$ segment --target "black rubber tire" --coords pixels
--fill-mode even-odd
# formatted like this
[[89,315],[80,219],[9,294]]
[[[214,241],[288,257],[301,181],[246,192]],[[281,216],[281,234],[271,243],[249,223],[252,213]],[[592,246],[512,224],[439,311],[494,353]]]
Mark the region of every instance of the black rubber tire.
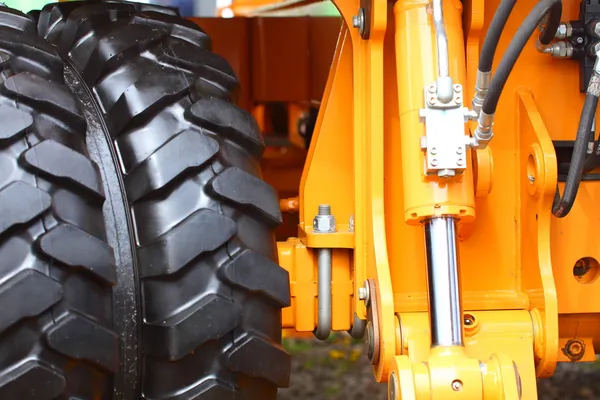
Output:
[[114,253],[108,244],[103,215],[104,192],[97,165],[91,161],[86,144],[86,123],[81,107],[64,83],[62,61],[53,46],[38,37],[35,23],[24,13],[0,6],[0,306],[0,398],[4,400],[85,399],[112,399],[114,373],[118,367],[118,337],[113,328],[112,288],[116,281]]
[[[121,184],[130,209],[131,236],[135,237],[136,267],[141,301],[141,389],[135,398],[217,400],[248,399],[267,400],[276,398],[277,388],[288,386],[291,358],[281,345],[281,308],[290,305],[289,274],[277,264],[274,228],[282,222],[276,192],[261,179],[259,162],[265,145],[252,116],[234,105],[230,98],[238,83],[232,69],[225,60],[210,51],[211,43],[207,35],[193,23],[179,17],[173,10],[156,6],[123,2],[66,2],[46,6],[39,15],[38,33],[57,46],[59,53],[70,63],[76,74],[71,80],[72,87],[84,105],[93,136],[109,143],[123,173]],[[108,157],[102,163],[112,164],[113,160]],[[129,372],[137,368],[132,360]],[[118,274],[125,273],[119,264]]]

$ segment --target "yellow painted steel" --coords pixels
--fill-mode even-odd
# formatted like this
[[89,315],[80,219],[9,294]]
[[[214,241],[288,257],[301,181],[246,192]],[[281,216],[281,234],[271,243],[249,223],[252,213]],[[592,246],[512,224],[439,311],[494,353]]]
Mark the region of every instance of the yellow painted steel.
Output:
[[[421,123],[418,111],[424,107],[424,87],[435,82],[437,75],[437,49],[435,36],[433,30],[430,0],[399,0],[395,2],[394,11],[396,30],[396,38],[397,85],[399,89],[399,107],[401,139],[400,148],[403,149],[401,158],[402,184],[395,189],[402,192],[403,198],[404,219],[411,225],[420,225],[422,220],[428,217],[450,215],[456,216],[467,223],[475,216],[472,165],[470,163],[464,174],[457,174],[454,178],[440,180],[438,176],[424,176],[422,172],[424,163],[424,152],[420,151],[420,140],[425,134],[425,124]],[[450,74],[455,84],[465,84],[465,70],[464,43],[462,27],[462,3],[458,0],[444,2],[444,23],[447,34],[450,58]]]

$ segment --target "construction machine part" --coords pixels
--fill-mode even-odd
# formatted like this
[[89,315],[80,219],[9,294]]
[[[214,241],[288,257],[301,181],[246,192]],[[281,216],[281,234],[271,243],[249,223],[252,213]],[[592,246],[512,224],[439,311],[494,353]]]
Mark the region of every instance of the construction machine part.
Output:
[[63,62],[52,46],[37,36],[35,23],[27,15],[1,5],[0,10],[0,302],[0,398],[10,400],[70,398],[89,399],[112,399],[113,376],[118,368],[118,336],[113,325],[112,290],[117,280],[113,251],[108,244],[102,210],[105,194],[97,165],[91,160],[86,143],[86,122],[82,109],[65,84],[63,76]]
[[[127,202],[128,213],[119,218],[129,218],[138,281],[130,288],[140,296],[140,364],[132,362],[124,373],[136,374],[140,371],[140,393],[125,398],[165,399],[276,399],[277,387],[286,387],[289,381],[290,356],[281,346],[281,308],[290,304],[288,273],[277,265],[273,230],[282,220],[275,191],[261,179],[259,161],[265,148],[256,123],[251,115],[232,104],[231,97],[238,83],[229,63],[212,52],[210,38],[192,22],[182,19],[171,9],[151,5],[112,1],[108,2],[72,2],[47,5],[41,12],[38,25],[39,34],[55,45],[70,67],[70,84],[83,103],[93,139],[110,149],[118,161],[119,181],[115,181]],[[105,157],[100,166],[113,167],[113,159]],[[131,318],[121,313],[118,318]]]

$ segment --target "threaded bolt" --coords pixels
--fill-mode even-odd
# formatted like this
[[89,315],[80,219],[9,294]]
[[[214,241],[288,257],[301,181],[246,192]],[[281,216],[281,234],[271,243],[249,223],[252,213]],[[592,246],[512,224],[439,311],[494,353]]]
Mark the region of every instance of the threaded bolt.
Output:
[[322,204],[318,206],[318,215],[331,215],[331,206],[328,204]]

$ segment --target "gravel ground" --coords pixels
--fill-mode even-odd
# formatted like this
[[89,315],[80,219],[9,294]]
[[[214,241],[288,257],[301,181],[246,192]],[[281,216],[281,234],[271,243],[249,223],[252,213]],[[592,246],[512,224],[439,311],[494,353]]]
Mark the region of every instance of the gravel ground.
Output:
[[[314,340],[285,339],[285,346],[293,357],[292,377],[290,387],[279,391],[278,400],[387,400],[387,385],[375,383],[370,366],[364,353],[364,346],[362,342],[355,341],[346,335],[336,335],[326,343]],[[600,399],[600,364],[582,363],[578,364],[560,364],[553,378],[538,381],[538,399],[549,400],[587,400]]]

